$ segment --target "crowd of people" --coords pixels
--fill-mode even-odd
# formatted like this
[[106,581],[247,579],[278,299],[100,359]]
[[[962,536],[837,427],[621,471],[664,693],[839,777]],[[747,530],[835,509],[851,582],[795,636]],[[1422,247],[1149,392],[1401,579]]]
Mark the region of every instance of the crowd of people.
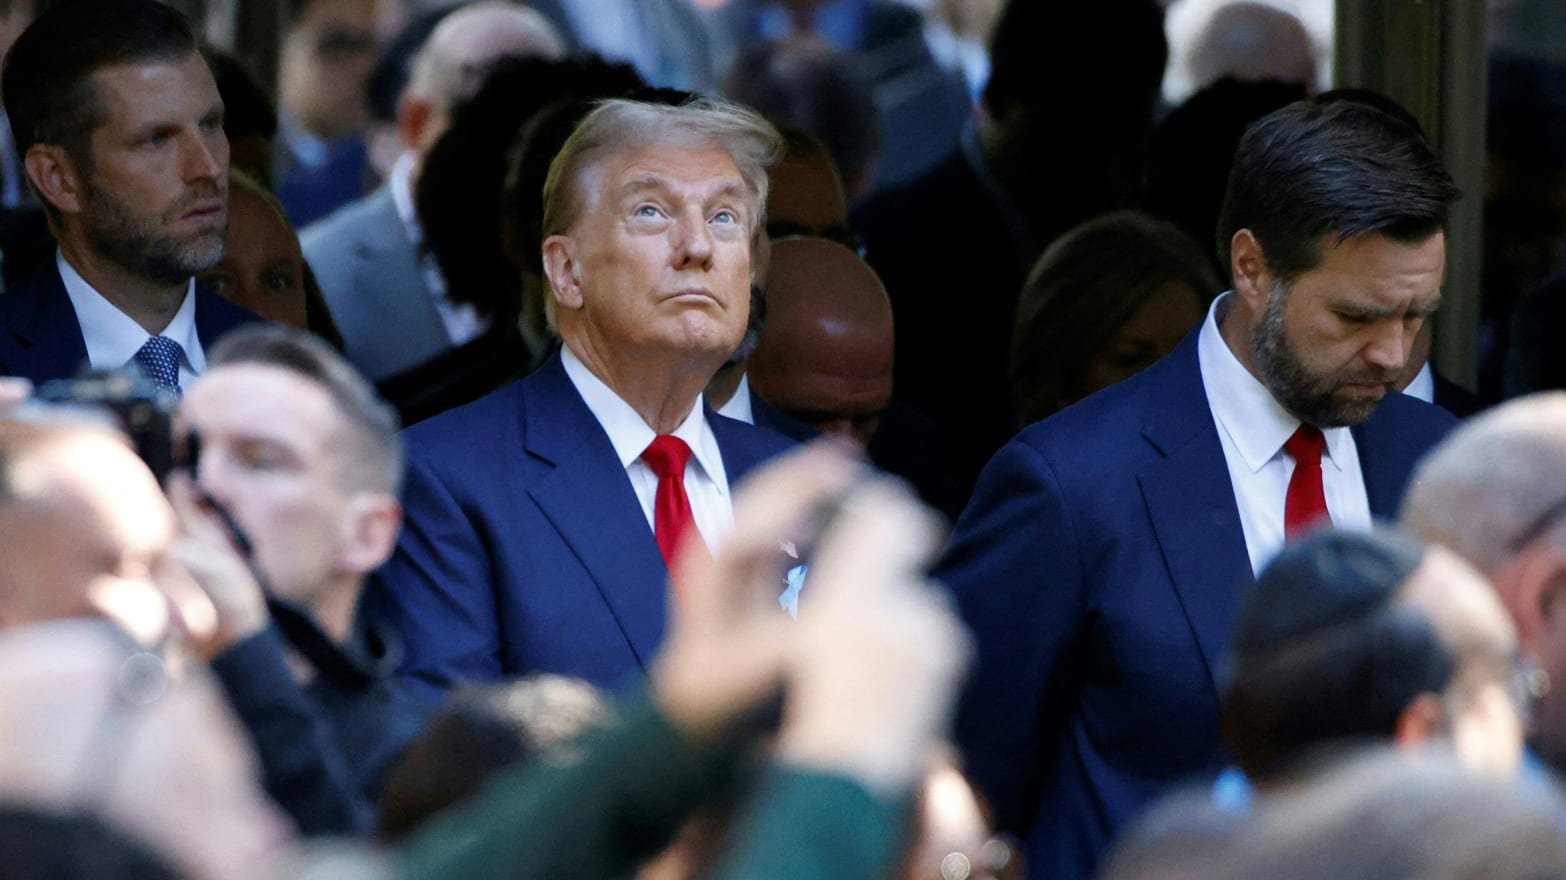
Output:
[[[1305,4],[1227,0],[1166,11],[1152,0],[726,0],[289,0],[273,88],[221,44],[221,14],[200,1],[40,0],[0,6],[0,256],[0,876],[11,878],[808,878],[1549,877],[1566,875],[1566,695],[1566,484],[1566,393],[1472,394],[1430,369],[1456,186],[1418,121],[1385,95],[1321,87],[1319,35]],[[1485,340],[1491,363],[1544,365],[1539,292],[1498,291],[1531,322]]]

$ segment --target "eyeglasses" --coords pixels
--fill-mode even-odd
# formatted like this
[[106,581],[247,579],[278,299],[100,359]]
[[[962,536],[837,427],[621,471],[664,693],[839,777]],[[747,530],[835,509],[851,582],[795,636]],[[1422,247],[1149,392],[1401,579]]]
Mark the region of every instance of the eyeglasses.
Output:
[[1508,551],[1515,554],[1545,534],[1566,515],[1566,497],[1563,497],[1547,507],[1539,514],[1507,544]]

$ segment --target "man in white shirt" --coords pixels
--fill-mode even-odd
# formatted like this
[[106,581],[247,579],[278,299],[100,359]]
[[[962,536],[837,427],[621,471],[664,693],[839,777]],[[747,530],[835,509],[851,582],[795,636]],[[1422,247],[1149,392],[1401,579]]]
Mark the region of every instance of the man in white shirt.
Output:
[[754,465],[787,447],[785,438],[711,413],[701,400],[703,387],[740,341],[748,318],[753,253],[761,239],[768,167],[778,152],[777,132],[755,113],[716,99],[700,99],[679,107],[616,100],[605,102],[585,118],[553,161],[544,190],[543,264],[551,292],[546,315],[563,342],[561,352],[526,380],[415,426],[407,432],[406,525],[392,559],[373,579],[364,598],[365,614],[398,626],[406,646],[403,671],[431,697],[456,681],[540,672],[574,675],[607,687],[647,666],[664,632],[667,562],[684,546],[715,545],[731,527],[730,486]]
[[186,19],[154,0],[112,4],[82,0],[53,5],[19,37],[4,61],[4,100],[29,182],[39,197],[59,246],[58,256],[0,300],[0,373],[40,381],[71,376],[85,365],[106,370],[136,365],[158,385],[177,392],[205,368],[204,348],[227,330],[256,317],[194,287],[194,275],[218,263],[223,253],[227,221],[226,180],[229,150],[222,128],[223,104]]
[[1247,132],[1235,158],[1219,230],[1235,286],[1171,355],[1140,374],[1027,429],[992,459],[957,527],[942,573],[978,639],[979,661],[958,716],[957,733],[977,785],[991,798],[1000,828],[1028,839],[1027,861],[1035,877],[1087,878],[1122,825],[1174,782],[1221,767],[1215,675],[1225,659],[1236,594],[1289,538],[1325,523],[1352,529],[1394,514],[1414,461],[1452,426],[1448,413],[1392,391],[1421,325],[1439,304],[1448,206],[1458,193],[1417,130],[1362,104],[1300,102],[1270,115]]
[[562,58],[563,42],[549,23],[535,11],[511,3],[483,2],[456,10],[442,19],[416,57],[410,81],[398,107],[398,131],[405,148],[383,187],[302,230],[301,244],[343,338],[348,358],[374,382],[397,375],[478,337],[488,325],[471,305],[453,303],[445,295],[444,280],[430,255],[421,252],[423,236],[413,197],[422,160],[448,126],[454,105],[476,92],[487,69],[502,57]]

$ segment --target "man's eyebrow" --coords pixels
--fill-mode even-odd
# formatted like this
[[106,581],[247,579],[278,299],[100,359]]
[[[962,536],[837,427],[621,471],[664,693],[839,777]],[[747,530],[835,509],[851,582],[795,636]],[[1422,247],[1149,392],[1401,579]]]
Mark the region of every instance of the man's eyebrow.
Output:
[[618,195],[622,198],[637,193],[652,190],[667,190],[670,184],[666,177],[655,174],[648,174],[631,179],[620,187]]
[[1437,312],[1442,302],[1441,296],[1437,296],[1429,302],[1411,309],[1393,308],[1382,308],[1366,304],[1347,301],[1333,303],[1331,307],[1342,314],[1368,319],[1384,319],[1412,314],[1422,318],[1428,318]]

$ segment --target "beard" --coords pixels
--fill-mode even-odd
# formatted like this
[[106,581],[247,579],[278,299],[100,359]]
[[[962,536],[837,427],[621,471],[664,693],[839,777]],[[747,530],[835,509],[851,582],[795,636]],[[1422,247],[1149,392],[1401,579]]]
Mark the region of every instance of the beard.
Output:
[[98,253],[138,276],[160,284],[173,285],[185,282],[193,276],[214,267],[223,257],[227,231],[227,213],[219,226],[178,235],[168,233],[185,213],[200,202],[216,198],[226,203],[226,193],[221,182],[199,187],[186,198],[157,216],[142,212],[88,180],[83,194],[88,210],[83,212],[85,238]]
[[1287,333],[1285,311],[1288,287],[1277,282],[1269,295],[1265,311],[1249,338],[1252,359],[1273,397],[1289,412],[1303,422],[1323,428],[1342,427],[1361,424],[1371,417],[1382,398],[1362,399],[1339,399],[1335,393],[1346,384],[1384,384],[1390,393],[1394,376],[1386,371],[1368,366],[1357,372],[1344,375],[1324,375],[1313,371],[1295,349]]

